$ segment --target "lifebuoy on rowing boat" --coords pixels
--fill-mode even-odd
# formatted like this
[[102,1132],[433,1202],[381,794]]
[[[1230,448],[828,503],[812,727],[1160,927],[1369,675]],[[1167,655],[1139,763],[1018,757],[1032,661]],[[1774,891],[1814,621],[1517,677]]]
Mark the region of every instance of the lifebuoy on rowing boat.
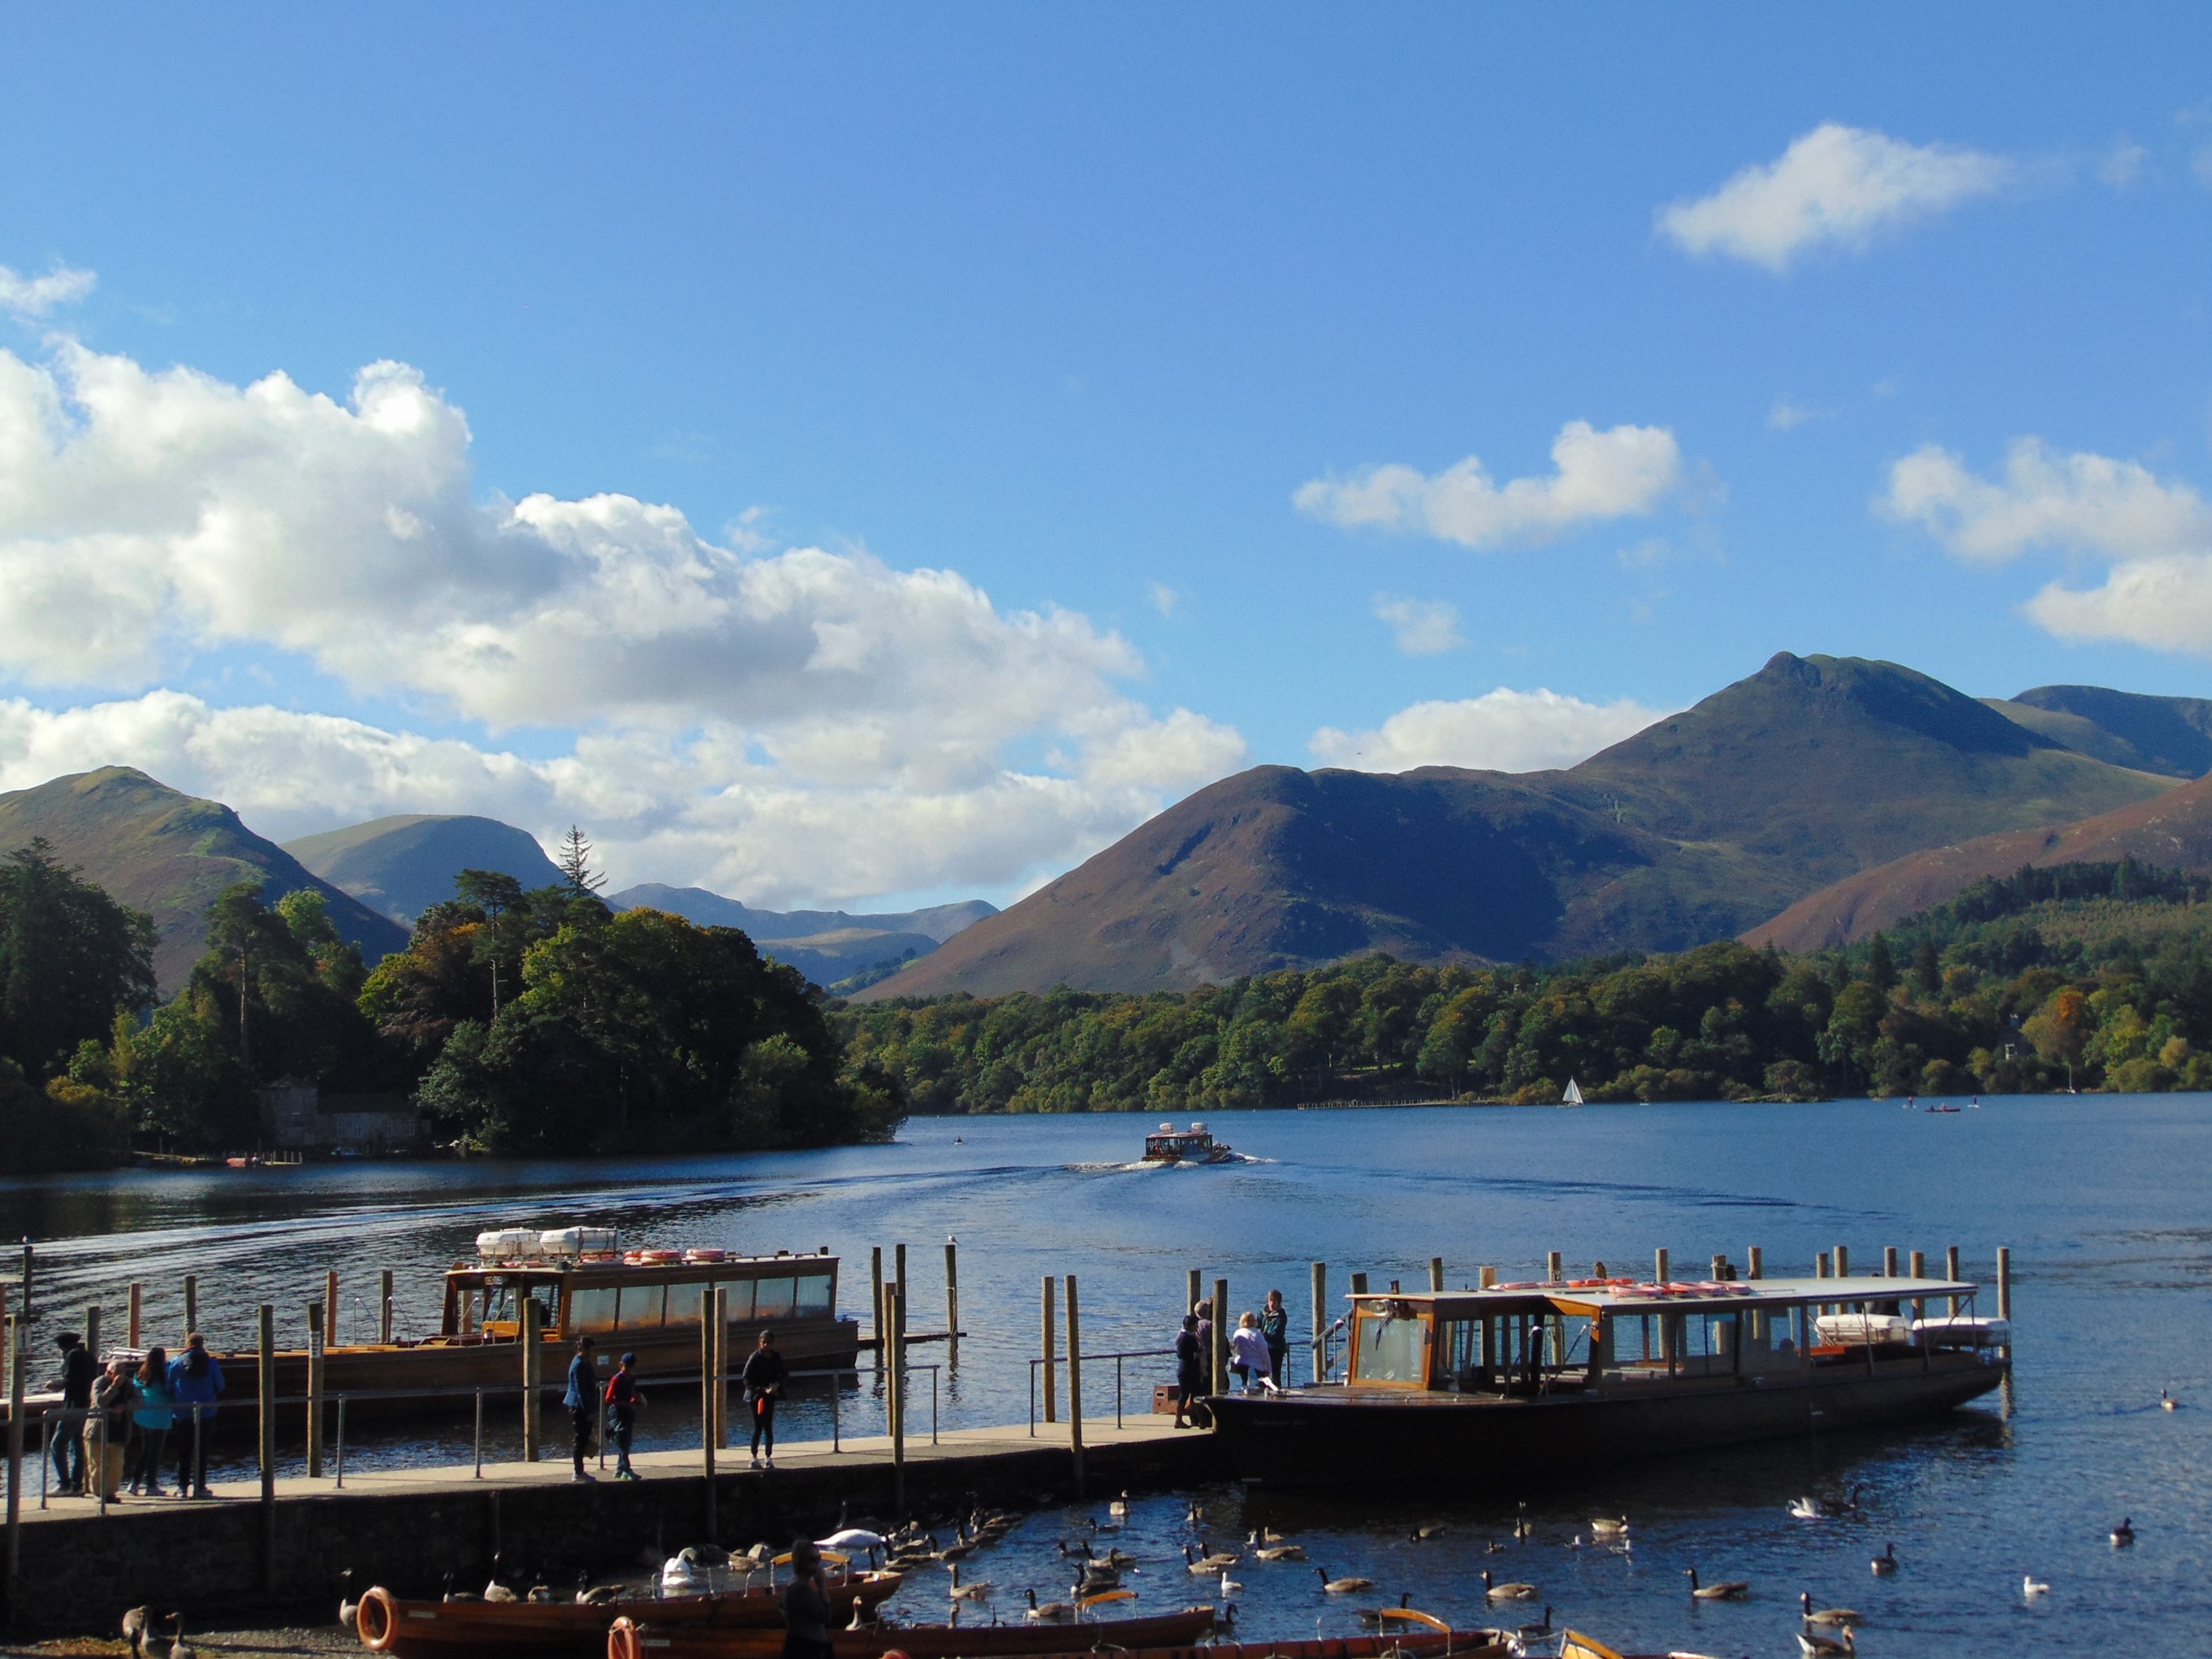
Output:
[[726,1259],[726,1253],[723,1249],[688,1249],[684,1253],[684,1260],[690,1263],[714,1263],[722,1261]]
[[638,1252],[638,1258],[642,1263],[653,1265],[665,1265],[680,1262],[684,1258],[684,1253],[675,1250],[654,1249]]
[[374,1586],[365,1592],[356,1611],[356,1632],[363,1644],[372,1651],[381,1652],[390,1650],[399,1622],[392,1594],[381,1586]]

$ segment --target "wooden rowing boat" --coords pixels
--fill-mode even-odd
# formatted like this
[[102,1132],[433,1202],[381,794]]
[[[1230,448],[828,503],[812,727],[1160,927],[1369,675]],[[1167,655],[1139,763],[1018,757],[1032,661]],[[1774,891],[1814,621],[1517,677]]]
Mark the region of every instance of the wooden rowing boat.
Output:
[[[760,1588],[655,1598],[647,1589],[623,1600],[584,1603],[568,1600],[552,1601],[413,1601],[398,1598],[380,1585],[365,1592],[356,1614],[356,1631],[367,1649],[404,1659],[450,1659],[464,1650],[507,1651],[599,1659],[605,1649],[608,1622],[626,1609],[648,1616],[656,1628],[676,1629],[693,1626],[761,1630],[780,1649],[781,1639],[781,1587],[764,1585]],[[854,1605],[872,1610],[900,1588],[900,1574],[872,1572],[830,1582],[830,1603],[837,1620],[850,1620]]]
[[[1443,1631],[1338,1638],[1194,1644],[1213,1627],[1213,1609],[1194,1607],[1183,1613],[1157,1618],[1067,1624],[892,1627],[833,1632],[835,1659],[884,1659],[896,1654],[909,1659],[1051,1659],[1111,1651],[1115,1659],[1504,1659],[1511,1650],[1504,1632],[1494,1630]],[[607,1638],[607,1659],[762,1659],[781,1651],[781,1632],[654,1627],[623,1618],[616,1620]]]

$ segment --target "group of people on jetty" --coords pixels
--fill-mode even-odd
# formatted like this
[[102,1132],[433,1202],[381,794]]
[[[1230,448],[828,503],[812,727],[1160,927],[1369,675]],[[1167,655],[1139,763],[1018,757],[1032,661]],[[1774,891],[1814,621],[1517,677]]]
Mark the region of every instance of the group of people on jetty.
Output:
[[[598,1380],[592,1337],[586,1334],[576,1338],[562,1401],[573,1426],[573,1480],[592,1481],[585,1460],[593,1452],[602,1406],[617,1456],[617,1480],[641,1480],[631,1461],[637,1413],[647,1404],[636,1376],[637,1353],[623,1352],[616,1370],[602,1386]],[[751,1468],[774,1467],[775,1408],[787,1380],[787,1365],[774,1344],[774,1331],[763,1328],[738,1378],[751,1425]]]
[[158,1344],[138,1356],[115,1354],[103,1366],[78,1331],[64,1331],[55,1339],[62,1357],[60,1374],[46,1384],[62,1395],[62,1405],[52,1416],[52,1456],[58,1494],[120,1501],[126,1474],[131,1496],[165,1497],[161,1479],[165,1449],[175,1434],[177,1498],[210,1498],[201,1439],[225,1385],[220,1365],[198,1333],[188,1335],[185,1352],[173,1360]]
[[[1261,1310],[1245,1310],[1227,1338],[1229,1370],[1241,1392],[1279,1392],[1286,1365],[1288,1317],[1281,1291],[1270,1289]],[[1174,1346],[1177,1363],[1177,1395],[1174,1427],[1180,1428],[1200,1426],[1189,1419],[1194,1400],[1212,1391],[1209,1373],[1213,1345],[1212,1303],[1201,1299],[1182,1320]]]

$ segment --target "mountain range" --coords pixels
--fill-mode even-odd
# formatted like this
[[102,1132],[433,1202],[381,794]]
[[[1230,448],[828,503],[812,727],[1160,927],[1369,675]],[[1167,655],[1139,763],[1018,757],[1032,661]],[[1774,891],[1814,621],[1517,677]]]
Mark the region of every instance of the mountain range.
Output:
[[906,957],[923,957],[973,923],[998,913],[996,907],[978,899],[902,913],[866,914],[810,910],[783,913],[758,909],[697,887],[675,888],[653,883],[624,889],[608,901],[617,908],[651,908],[680,915],[699,925],[734,927],[746,932],[767,955],[796,967],[810,979],[826,985]]
[[1826,887],[1929,848],[2005,831],[2037,831],[2154,801],[2212,761],[2212,705],[2073,687],[2043,687],[2021,702],[1983,702],[1913,670],[1886,662],[1783,653],[1755,673],[1569,769],[1516,775],[1433,766],[1395,775],[1258,767],[1200,790],[1079,867],[860,995],[866,999],[1069,986],[1125,990],[1176,988],[1374,950],[1422,962],[1492,962],[1674,949],[1746,933]]
[[229,806],[184,794],[131,768],[111,767],[55,779],[33,788],[0,794],[0,848],[13,849],[40,836],[49,842],[64,863],[76,866],[120,902],[149,914],[156,927],[155,971],[163,996],[179,989],[205,947],[204,911],[226,886],[243,879],[261,882],[270,900],[304,887],[322,892],[332,922],[371,963],[407,943],[407,930],[303,866],[295,857],[246,829]]

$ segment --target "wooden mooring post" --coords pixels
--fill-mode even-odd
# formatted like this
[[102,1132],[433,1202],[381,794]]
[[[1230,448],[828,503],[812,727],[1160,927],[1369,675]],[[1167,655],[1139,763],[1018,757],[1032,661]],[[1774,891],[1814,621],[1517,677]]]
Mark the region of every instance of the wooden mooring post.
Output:
[[1754,1245],[1748,1248],[1747,1253],[1747,1278],[1752,1280],[1761,1280],[1764,1276],[1764,1260],[1763,1247]]
[[1217,1395],[1226,1392],[1228,1382],[1228,1335],[1229,1282],[1224,1277],[1215,1280],[1212,1304],[1211,1344],[1212,1352],[1211,1360],[1212,1393]]
[[957,1365],[960,1331],[957,1257],[957,1245],[956,1237],[948,1235],[945,1248],[947,1346],[946,1361],[948,1366]]
[[321,1401],[326,1315],[325,1304],[317,1301],[307,1305],[306,1414],[308,1479],[319,1479],[322,1474],[322,1419]]
[[1326,1263],[1316,1261],[1310,1264],[1312,1308],[1311,1380],[1316,1383],[1324,1382],[1326,1374],[1325,1359],[1328,1326],[1327,1313],[1328,1274]]
[[27,1357],[23,1318],[19,1313],[8,1318],[6,1324],[9,1414],[7,1443],[7,1483],[5,1589],[7,1618],[11,1624],[16,1620],[19,1607],[18,1589],[21,1569],[21,1534],[25,1430],[25,1364]]
[[877,1246],[871,1249],[871,1334],[875,1340],[876,1365],[881,1370],[887,1364],[884,1266],[882,1247]]
[[262,1517],[262,1564],[264,1592],[273,1594],[276,1589],[276,1389],[273,1304],[264,1303],[258,1307],[257,1334],[258,1429],[259,1498]]
[[[1547,1252],[1547,1283],[1559,1283],[1564,1278],[1563,1253],[1557,1251]],[[1435,1287],[1440,1290],[1443,1286],[1439,1285]]]
[[101,1357],[101,1339],[102,1310],[98,1303],[88,1304],[85,1312],[85,1341],[96,1365],[103,1363]]
[[1057,1382],[1055,1366],[1056,1327],[1055,1303],[1056,1280],[1051,1274],[1042,1278],[1042,1296],[1041,1370],[1043,1420],[1048,1424],[1056,1423]]
[[[519,1328],[521,1341],[522,1380],[523,1461],[532,1463],[540,1460],[540,1423],[541,1399],[539,1385],[542,1365],[540,1324],[543,1307],[533,1296],[522,1295]],[[702,1331],[707,1310],[702,1292]]]
[[1899,1276],[1899,1253],[1895,1246],[1886,1246],[1884,1251],[1884,1261],[1883,1277],[1893,1279]]
[[21,1239],[21,1267],[19,1300],[19,1316],[27,1321],[33,1317],[33,1288],[34,1251],[33,1242],[28,1235]]
[[387,1268],[379,1271],[379,1315],[377,1340],[380,1345],[389,1346],[393,1341],[394,1322],[394,1271]]
[[702,1286],[700,1300],[702,1394],[701,1407],[701,1443],[704,1520],[708,1542],[714,1542],[718,1532],[716,1402],[716,1376],[717,1345],[715,1340],[714,1292],[710,1287]]
[[728,1292],[726,1285],[714,1286],[711,1324],[713,1340],[712,1370],[707,1383],[711,1405],[714,1445],[717,1450],[728,1449],[728,1381],[730,1368],[728,1312]]
[[1441,1255],[1430,1258],[1429,1267],[1430,1289],[1432,1293],[1442,1293],[1444,1289],[1444,1263]]
[[1069,1419],[1073,1490],[1079,1500],[1085,1495],[1085,1457],[1078,1276],[1070,1273],[1066,1279],[1066,1309],[1067,1337]]
[[[1193,1267],[1187,1270],[1186,1277],[1187,1284],[1182,1312],[1198,1315],[1202,1317],[1208,1316],[1200,1306],[1205,1296],[1202,1268]],[[1180,1317],[1176,1322],[1179,1328]]]
[[1834,1276],[1838,1279],[1845,1279],[1850,1277],[1849,1249],[1847,1246],[1838,1243],[1834,1249]]
[[2009,1321],[2012,1316],[2012,1284],[2011,1254],[2008,1247],[2001,1247],[1996,1253],[1997,1317]]
[[184,1334],[186,1337],[198,1330],[198,1276],[194,1274],[185,1275],[183,1284],[185,1312],[184,1320]]
[[[1925,1252],[1915,1249],[1910,1255],[1910,1276],[1916,1279],[1924,1279],[1926,1273]],[[1912,1304],[1914,1320],[1925,1318],[1925,1304],[1923,1299],[1915,1298]]]
[[1654,1282],[1662,1284],[1671,1281],[1671,1261],[1669,1249],[1660,1248],[1654,1251]]
[[[1954,1283],[1960,1281],[1960,1254],[1958,1245],[1947,1246],[1945,1274],[1948,1280]],[[1954,1296],[1947,1298],[1947,1315],[1956,1316],[1959,1310],[1960,1298]]]
[[141,1281],[131,1281],[127,1285],[126,1304],[126,1346],[134,1351],[141,1348],[143,1303],[143,1288]]
[[325,1285],[325,1333],[327,1344],[334,1346],[338,1342],[341,1320],[338,1275],[335,1268],[326,1270]]
[[893,1473],[894,1512],[904,1517],[906,1512],[906,1495],[904,1484],[906,1426],[905,1376],[906,1361],[906,1285],[900,1279],[886,1285],[886,1297],[890,1318],[889,1424],[890,1433]]

